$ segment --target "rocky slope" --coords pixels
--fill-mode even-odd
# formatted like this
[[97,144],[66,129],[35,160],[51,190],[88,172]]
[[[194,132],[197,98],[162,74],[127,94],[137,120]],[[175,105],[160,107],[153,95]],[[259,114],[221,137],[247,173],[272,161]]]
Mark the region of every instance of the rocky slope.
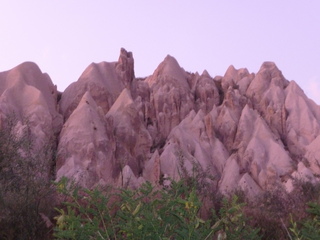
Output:
[[166,177],[178,179],[184,174],[201,174],[214,190],[219,190],[225,193],[240,188],[253,196],[264,190],[281,185],[291,192],[295,178],[313,182],[320,180],[320,107],[306,97],[302,89],[293,81],[288,81],[273,62],[264,62],[257,74],[249,73],[247,69],[236,69],[231,65],[223,76],[212,77],[205,71],[201,74],[187,72],[180,67],[176,59],[168,55],[158,67],[153,74],[143,79],[135,77],[133,55],[122,48],[117,62],[90,64],[77,81],[73,83],[62,93],[58,92],[47,74],[43,74],[34,63],[24,63],[9,71],[0,73],[0,113],[1,127],[5,128],[5,120],[13,112],[18,119],[17,129],[22,131],[25,124],[29,124],[36,144],[40,147],[54,137],[57,141],[56,179],[66,176],[72,178],[85,187],[91,187],[97,184],[108,184],[135,187],[145,181],[150,181],[155,184],[163,184]]

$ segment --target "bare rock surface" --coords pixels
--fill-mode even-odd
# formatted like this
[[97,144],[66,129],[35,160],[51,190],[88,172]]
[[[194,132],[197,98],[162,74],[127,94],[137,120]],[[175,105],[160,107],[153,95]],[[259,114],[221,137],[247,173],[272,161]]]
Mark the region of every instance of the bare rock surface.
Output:
[[134,77],[134,61],[131,53],[121,48],[120,56],[117,62],[108,62],[94,63],[90,64],[80,77],[78,81],[73,83],[63,92],[60,103],[60,110],[66,120],[69,117],[80,101],[85,92],[89,91],[92,97],[103,110],[106,114],[110,108],[120,94],[122,90],[130,84]]
[[[187,172],[196,172],[209,176],[217,176],[221,175],[225,164],[225,162],[229,155],[223,144],[220,141],[210,130],[210,126],[207,126],[208,122],[212,120],[210,115],[206,116],[202,110],[199,110],[197,114],[193,109],[180,124],[173,129],[168,137],[167,143],[160,157],[160,161],[161,171],[169,174],[168,170],[171,170],[171,174],[176,179]],[[172,168],[172,165],[177,166],[176,168]]]
[[184,70],[179,65],[176,59],[168,55],[155,71],[152,76],[148,77],[145,81],[148,83],[150,90],[150,96],[151,108],[146,117],[156,124],[157,137],[156,142],[164,141],[172,129],[179,124],[194,107],[194,98],[191,92],[191,89],[188,82],[188,76]]
[[195,78],[194,94],[195,98],[195,109],[198,110],[200,109],[206,113],[210,112],[212,109],[214,105],[219,105],[220,101],[220,97],[218,88],[215,83],[212,79],[207,71],[204,71],[201,76],[197,75]]
[[320,118],[319,106],[312,101],[308,99],[299,86],[292,80],[286,90],[286,94],[285,109],[288,114],[286,122],[287,142],[288,147],[291,152],[299,156],[304,155],[306,150],[306,146],[308,145],[318,137],[320,132]]
[[[58,92],[56,87],[52,82],[48,74],[42,72],[36,64],[30,62],[26,62],[6,72],[0,73],[0,80],[1,84],[0,93],[0,111],[3,118],[11,114],[15,114],[21,121],[28,118],[32,126],[34,131],[40,131],[36,135],[41,134],[40,130],[44,134],[55,133],[59,132],[62,124],[62,120],[61,116],[58,112],[57,101]],[[40,124],[42,126],[36,126]]]
[[75,179],[80,185],[87,187],[91,187],[98,183],[114,183],[112,172],[116,165],[114,155],[115,147],[112,132],[112,130],[110,135],[107,122],[105,121],[102,109],[96,103],[88,90],[83,96],[77,107],[72,113],[64,125],[60,134],[58,149],[58,157],[56,165],[58,179],[64,176]]
[[316,176],[319,176],[320,174],[320,144],[320,136],[319,136],[314,140],[306,147],[306,151],[305,158],[308,162],[309,168]]
[[202,74],[186,72],[174,57],[169,55],[161,62],[152,75],[145,78],[135,78],[133,54],[122,48],[117,62],[91,63],[77,81],[73,83],[60,95],[47,74],[43,74],[34,63],[24,63],[11,70],[0,73],[0,104],[1,128],[5,127],[5,120],[12,112],[18,117],[17,132],[22,131],[26,123],[23,119],[28,119],[36,144],[41,147],[49,136],[55,137],[57,143],[56,180],[64,176],[75,179],[78,183],[86,187],[92,187],[98,184],[110,184],[135,188],[145,181],[149,181],[156,185],[169,184],[171,178],[176,180],[187,175],[197,177],[199,181],[204,181],[214,190],[227,194],[237,189],[241,189],[253,197],[263,191],[279,185],[292,192],[295,179],[313,182],[320,181],[320,107],[307,97],[299,86],[293,81],[288,81],[273,62],[264,62],[256,74],[244,69],[236,69],[230,65],[224,76],[211,77],[206,70]]
[[142,174],[142,170],[145,163],[151,156],[150,149],[152,145],[152,141],[151,137],[144,124],[141,120],[137,109],[134,102],[128,89],[124,89],[116,101],[106,115],[106,119],[110,122],[112,122],[114,127],[113,131],[115,139],[116,145],[116,149],[115,153],[116,159],[119,159],[119,167],[126,165],[130,167],[133,173],[138,177]]

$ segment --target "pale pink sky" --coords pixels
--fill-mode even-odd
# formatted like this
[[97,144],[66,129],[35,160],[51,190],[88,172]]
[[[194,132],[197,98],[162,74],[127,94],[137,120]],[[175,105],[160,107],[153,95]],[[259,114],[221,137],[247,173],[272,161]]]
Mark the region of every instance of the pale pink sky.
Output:
[[189,1],[157,0],[130,0],[124,1],[88,0],[2,0],[0,4],[0,71],[8,70],[25,61],[35,61],[43,72],[47,72],[61,92],[72,82],[76,81],[83,71],[91,62],[110,61],[117,60],[121,46],[133,52],[135,60],[135,71],[137,78],[150,75],[167,54],[174,56],[185,70],[200,73],[205,69],[213,76],[223,75],[231,63],[237,68],[246,67],[251,72],[257,72],[264,61],[274,61],[288,80],[295,80],[312,99],[320,104],[320,0],[314,0],[225,0]]

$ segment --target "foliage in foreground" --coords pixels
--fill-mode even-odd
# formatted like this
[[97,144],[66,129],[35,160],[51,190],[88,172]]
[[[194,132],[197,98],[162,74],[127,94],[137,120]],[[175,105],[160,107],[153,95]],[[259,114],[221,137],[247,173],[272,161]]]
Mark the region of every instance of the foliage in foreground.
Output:
[[316,203],[312,202],[309,202],[307,211],[310,215],[311,217],[299,223],[295,222],[291,219],[291,223],[292,227],[290,229],[291,235],[293,235],[295,240],[313,240],[320,239],[320,205]]
[[122,189],[115,191],[101,191],[97,189],[91,190],[80,188],[72,184],[66,179],[62,179],[57,185],[60,192],[65,196],[66,200],[62,208],[56,209],[60,214],[56,217],[57,224],[54,235],[58,239],[153,239],[212,239],[217,236],[220,239],[260,239],[258,233],[260,229],[255,229],[246,224],[246,219],[243,210],[244,205],[239,203],[237,197],[230,199],[224,199],[220,210],[217,215],[213,210],[212,215],[209,219],[205,220],[199,217],[199,211],[201,207],[201,202],[194,186],[187,186],[181,181],[177,182],[173,182],[170,189],[157,189],[149,183],[144,184],[137,190]]
[[[16,116],[12,115],[6,119],[4,119],[0,128],[0,239],[12,239],[16,240],[23,239],[44,239],[49,235],[49,231],[43,219],[50,215],[53,205],[53,195],[55,191],[54,187],[51,182],[51,161],[54,155],[53,145],[48,139],[48,143],[43,145],[41,149],[37,149],[32,143],[31,129],[27,120],[23,122],[19,122]],[[17,126],[19,124],[24,125],[23,131],[17,134]]]

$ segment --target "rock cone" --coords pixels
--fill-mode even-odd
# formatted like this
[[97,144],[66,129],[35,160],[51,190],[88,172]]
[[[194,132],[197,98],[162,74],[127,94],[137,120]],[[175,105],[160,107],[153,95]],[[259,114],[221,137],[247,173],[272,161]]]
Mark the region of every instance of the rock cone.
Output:
[[264,190],[281,185],[291,192],[294,179],[302,179],[314,182],[319,181],[320,167],[320,107],[307,97],[299,86],[293,81],[288,81],[273,62],[264,62],[257,74],[251,73],[246,69],[236,69],[231,65],[223,77],[211,77],[206,70],[201,74],[186,72],[173,57],[168,55],[152,74],[145,78],[135,78],[133,54],[121,48],[120,56],[117,62],[91,63],[77,81],[73,83],[62,93],[58,92],[47,74],[43,74],[34,63],[24,63],[9,71],[0,73],[0,105],[1,127],[5,127],[4,120],[13,112],[19,120],[18,129],[23,129],[24,124],[23,119],[28,118],[35,141],[38,146],[44,145],[48,135],[56,138],[58,156],[56,162],[56,179],[66,176],[74,179],[81,185],[91,187],[100,184],[113,184],[119,186],[137,187],[145,180],[157,185],[162,184],[164,176],[175,179],[196,173],[214,189],[226,193],[241,188],[252,197]]

